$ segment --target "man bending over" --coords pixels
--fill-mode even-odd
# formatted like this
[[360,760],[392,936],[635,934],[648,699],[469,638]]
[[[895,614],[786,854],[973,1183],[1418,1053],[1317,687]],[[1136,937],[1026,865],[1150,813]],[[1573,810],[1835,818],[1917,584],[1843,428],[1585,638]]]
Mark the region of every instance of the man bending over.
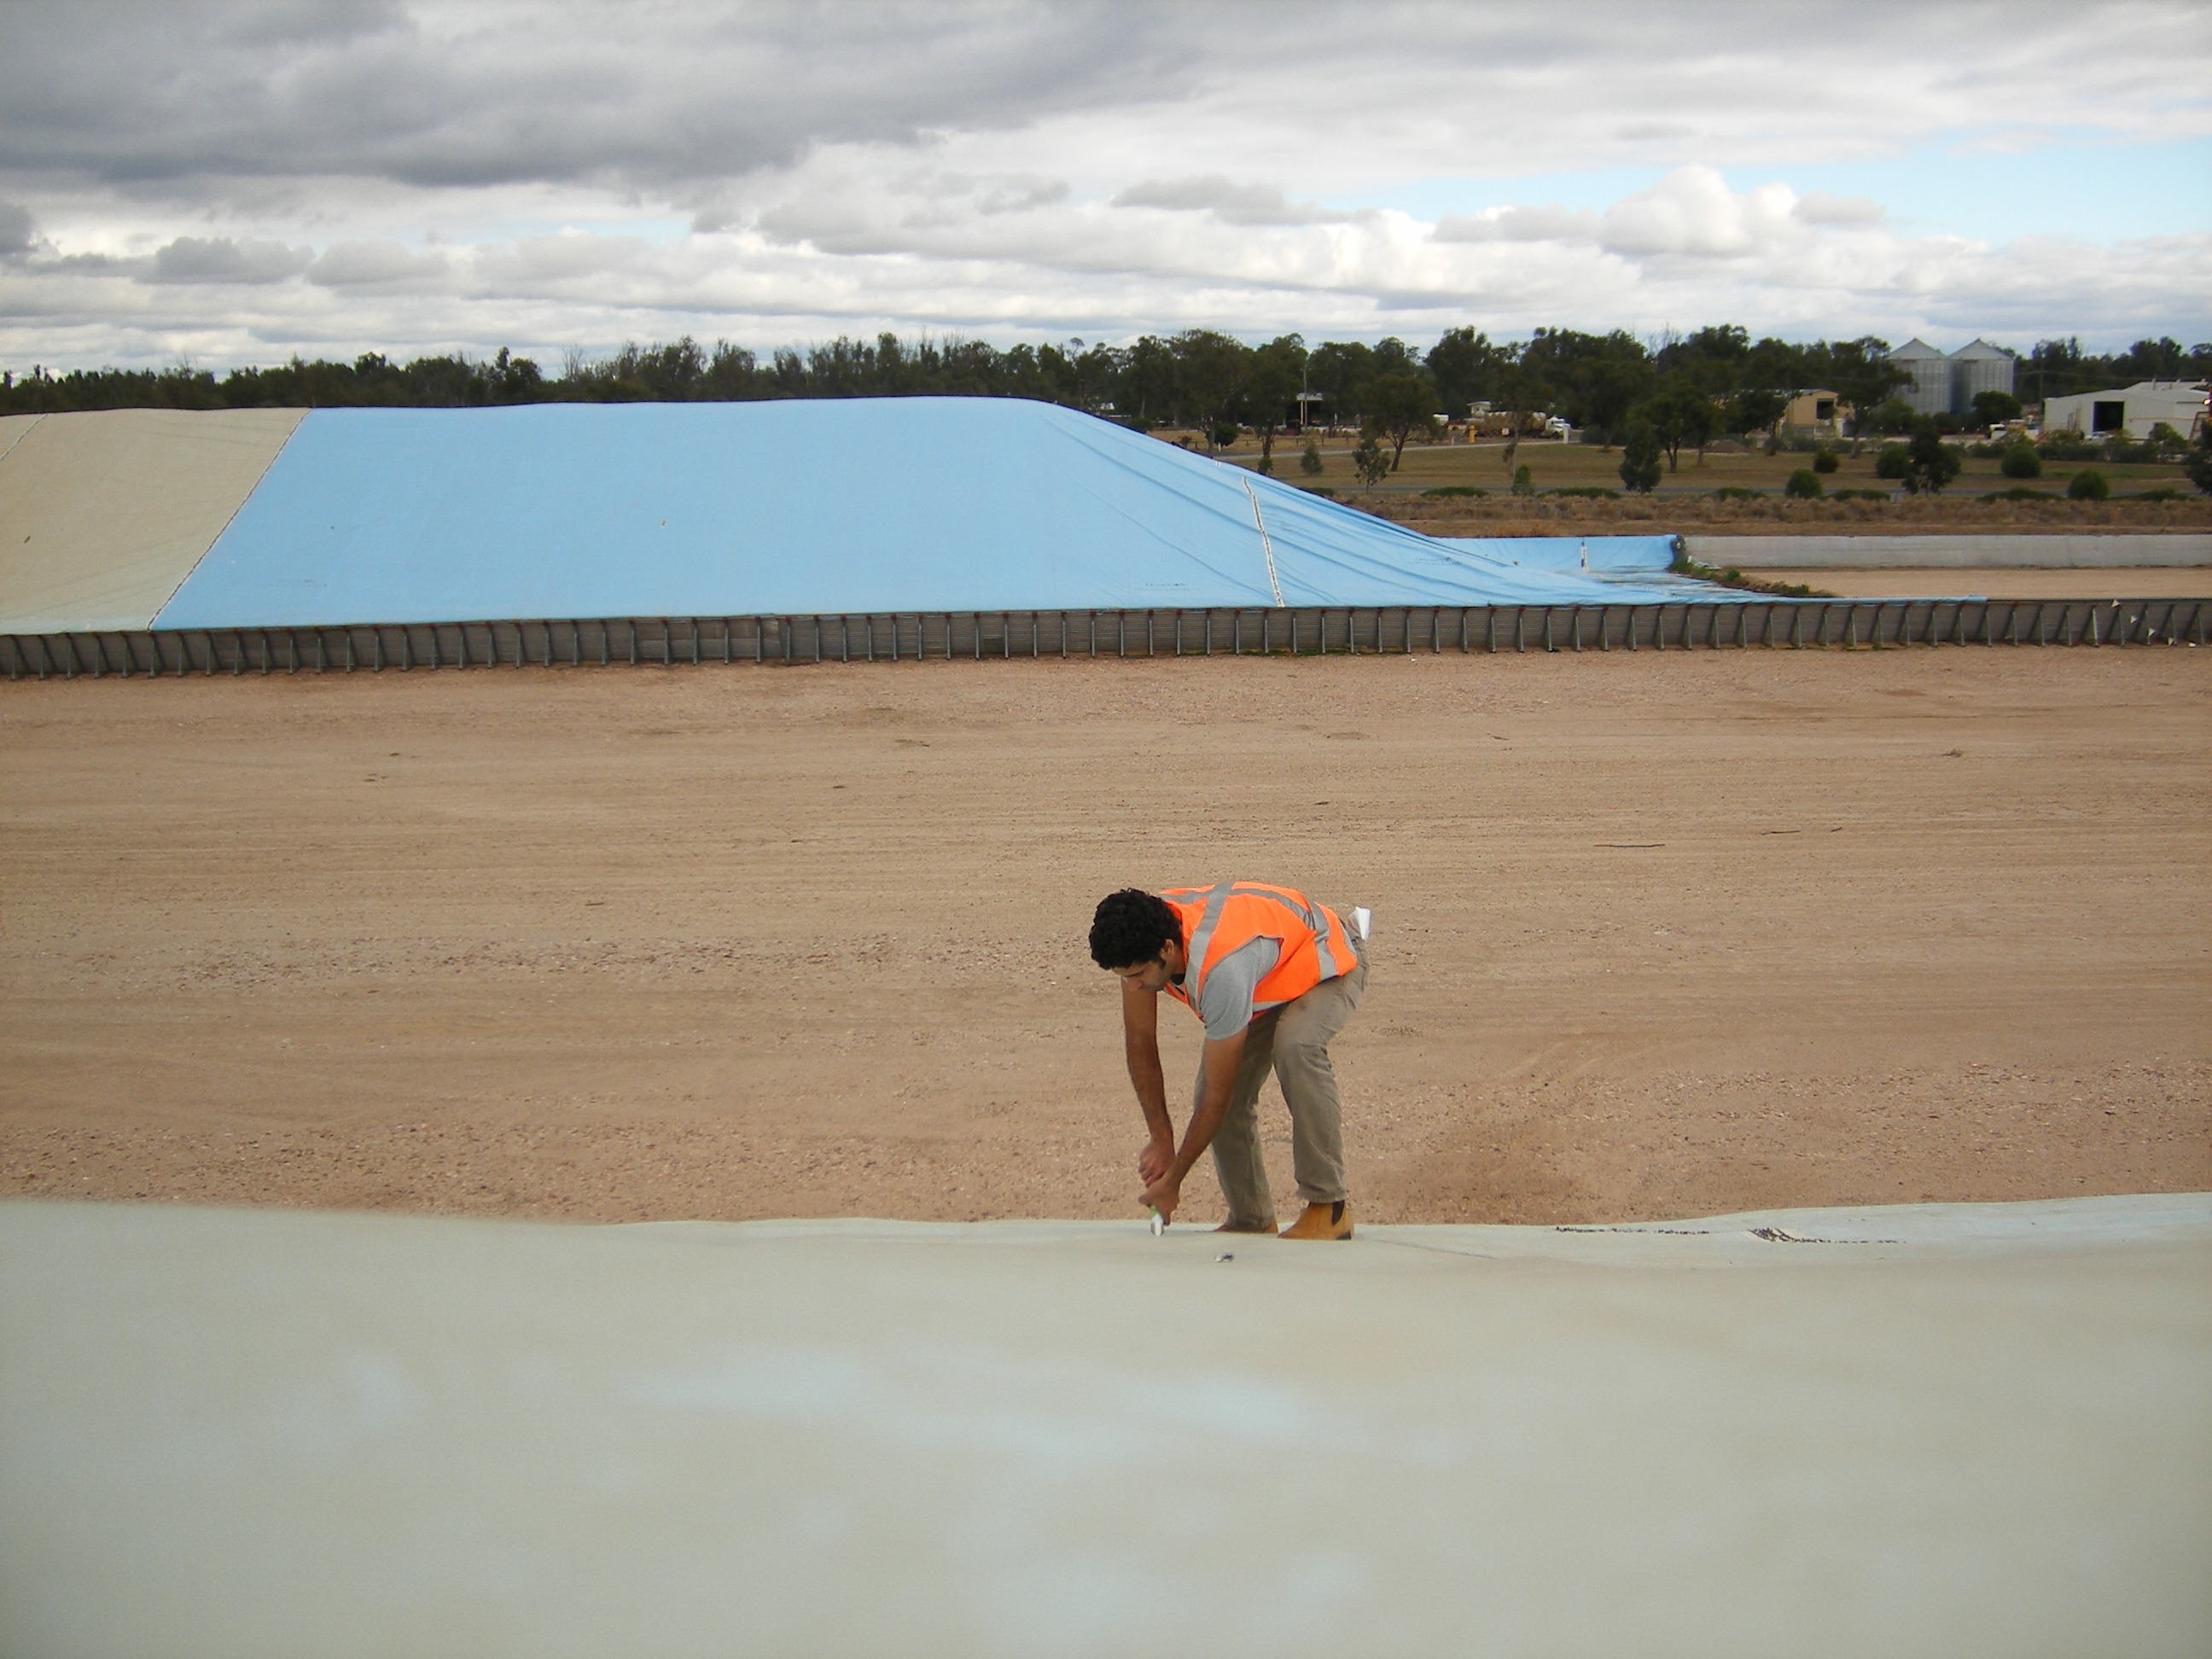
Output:
[[[1145,1203],[1171,1218],[1184,1177],[1209,1146],[1229,1212],[1223,1232],[1274,1232],[1277,1225],[1256,1125],[1256,1098],[1272,1066],[1292,1119],[1294,1171],[1305,1210],[1280,1236],[1291,1239],[1349,1239],[1353,1229],[1343,1170],[1340,1100],[1327,1047],[1356,1008],[1366,983],[1364,910],[1356,933],[1335,913],[1292,890],[1251,883],[1226,883],[1208,888],[1117,891],[1099,902],[1089,936],[1093,960],[1120,976],[1127,1069],[1152,1136],[1139,1161]],[[1168,1109],[1157,1038],[1158,995],[1164,991],[1192,1009],[1205,1024],[1206,1038],[1188,1127],[1179,1149]]]

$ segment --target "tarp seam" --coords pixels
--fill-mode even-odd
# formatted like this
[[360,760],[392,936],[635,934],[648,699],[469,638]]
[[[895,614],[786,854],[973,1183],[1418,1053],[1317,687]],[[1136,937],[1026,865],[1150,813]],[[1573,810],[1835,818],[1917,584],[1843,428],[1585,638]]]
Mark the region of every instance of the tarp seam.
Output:
[[0,449],[0,461],[3,461],[9,453],[40,423],[48,416],[41,413],[34,416],[17,434],[14,440],[9,442],[4,449]]
[[1257,495],[1248,477],[1243,482],[1245,490],[1251,501],[1255,526],[1260,534],[1271,590],[1276,608],[1283,608],[1284,601],[1271,543],[1262,517]]
[[159,623],[162,614],[203,562],[210,556],[265,478],[276,462],[314,411],[306,410],[265,463],[198,558],[194,560],[150,615],[145,626],[150,630]]

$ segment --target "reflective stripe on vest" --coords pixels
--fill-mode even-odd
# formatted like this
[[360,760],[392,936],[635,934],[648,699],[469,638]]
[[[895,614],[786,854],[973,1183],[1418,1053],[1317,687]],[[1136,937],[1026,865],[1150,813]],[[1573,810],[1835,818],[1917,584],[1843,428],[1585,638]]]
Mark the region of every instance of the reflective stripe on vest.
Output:
[[1159,896],[1176,909],[1183,923],[1187,963],[1183,986],[1169,985],[1169,993],[1195,1010],[1206,977],[1214,963],[1255,938],[1274,938],[1280,946],[1277,962],[1255,988],[1255,1013],[1282,1006],[1319,984],[1348,972],[1358,962],[1350,934],[1337,915],[1295,890],[1252,883],[1222,883],[1210,888],[1168,890]]

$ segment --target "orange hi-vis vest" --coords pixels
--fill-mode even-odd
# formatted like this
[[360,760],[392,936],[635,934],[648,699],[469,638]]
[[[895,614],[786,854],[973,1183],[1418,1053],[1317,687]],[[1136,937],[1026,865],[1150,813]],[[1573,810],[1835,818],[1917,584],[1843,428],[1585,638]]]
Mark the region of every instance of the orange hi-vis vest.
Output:
[[1358,961],[1350,933],[1336,914],[1294,890],[1236,881],[1210,887],[1167,890],[1158,895],[1176,911],[1182,923],[1187,963],[1182,985],[1169,984],[1168,993],[1196,1011],[1199,996],[1212,965],[1257,937],[1277,940],[1280,951],[1276,963],[1255,988],[1255,1014],[1286,1004],[1322,983],[1352,970]]

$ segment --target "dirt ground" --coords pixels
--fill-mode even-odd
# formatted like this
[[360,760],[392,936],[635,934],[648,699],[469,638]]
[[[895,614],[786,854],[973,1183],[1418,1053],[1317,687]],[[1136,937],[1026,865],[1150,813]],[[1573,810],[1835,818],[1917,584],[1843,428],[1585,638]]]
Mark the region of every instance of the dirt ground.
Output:
[[[0,1193],[618,1219],[797,1215],[1134,1217],[1139,1121],[1121,1072],[1115,985],[1084,953],[1090,908],[1110,887],[1263,878],[1376,911],[1372,986],[1337,1049],[1359,1213],[1372,1220],[1582,1222],[1782,1206],[2012,1199],[2212,1188],[2212,650],[1698,653],[504,672],[1,684]],[[1291,1206],[1286,1123],[1272,1088],[1263,1108],[1281,1203]],[[1172,1073],[1194,1064],[1196,1022],[1165,1010]],[[1186,1218],[1219,1214],[1208,1172],[1193,1179]]]

